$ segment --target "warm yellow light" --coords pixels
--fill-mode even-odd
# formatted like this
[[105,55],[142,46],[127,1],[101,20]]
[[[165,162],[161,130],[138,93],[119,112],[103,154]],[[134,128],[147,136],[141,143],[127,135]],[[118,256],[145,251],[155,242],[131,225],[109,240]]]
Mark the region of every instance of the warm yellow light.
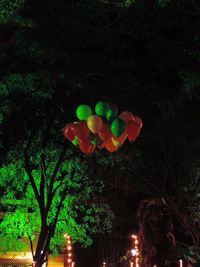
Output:
[[31,252],[28,252],[24,253],[17,253],[14,257],[14,258],[19,259],[32,259],[32,253]]
[[139,243],[138,236],[134,234],[130,237],[133,239],[133,246],[134,246],[132,250],[131,251],[133,257],[134,257],[131,267],[139,267],[139,252],[138,247]]
[[68,239],[70,239],[70,236],[68,234],[64,234],[64,237]]
[[71,254],[72,247],[72,243],[70,235],[66,234],[64,235],[66,239],[66,248],[68,253],[66,254],[66,258],[68,265],[66,266],[70,267],[74,266],[74,263],[72,259],[72,252]]
[[135,235],[130,236],[135,239],[136,238],[138,237]]

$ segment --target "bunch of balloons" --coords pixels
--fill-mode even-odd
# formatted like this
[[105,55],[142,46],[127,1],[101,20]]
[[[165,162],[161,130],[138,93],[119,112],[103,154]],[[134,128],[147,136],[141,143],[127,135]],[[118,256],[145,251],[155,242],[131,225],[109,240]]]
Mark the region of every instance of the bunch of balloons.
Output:
[[75,145],[79,146],[80,150],[84,153],[89,154],[94,152],[96,148],[100,149],[105,148],[110,152],[116,151],[124,142],[127,137],[130,142],[135,141],[140,132],[143,124],[141,118],[133,115],[130,111],[126,111],[122,112],[118,115],[118,109],[116,105],[108,102],[100,101],[95,106],[95,111],[94,115],[91,108],[89,105],[83,104],[79,105],[76,111],[76,115],[79,121],[71,122],[67,124],[64,128],[64,136]]

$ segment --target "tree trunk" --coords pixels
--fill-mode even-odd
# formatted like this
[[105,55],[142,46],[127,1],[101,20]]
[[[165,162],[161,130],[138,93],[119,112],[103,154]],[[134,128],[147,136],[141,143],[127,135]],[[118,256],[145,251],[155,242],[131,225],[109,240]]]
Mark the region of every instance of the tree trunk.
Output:
[[39,236],[37,245],[35,254],[33,258],[33,267],[40,267],[47,261],[48,245],[49,245],[48,242],[49,237],[47,232],[44,228],[43,231],[41,231]]
[[33,262],[32,267],[42,267],[43,263],[42,263],[41,259],[35,259]]
[[141,256],[141,267],[153,267],[154,265],[157,267],[172,266],[175,244],[175,240],[172,231],[173,227],[170,214],[165,203],[164,199],[160,198],[153,199],[142,200],[138,208],[139,228],[140,252]]
[[42,265],[46,262],[47,262],[46,258],[48,257],[43,258],[45,257],[42,255],[39,257],[34,257],[34,260],[32,266],[35,267],[42,267]]

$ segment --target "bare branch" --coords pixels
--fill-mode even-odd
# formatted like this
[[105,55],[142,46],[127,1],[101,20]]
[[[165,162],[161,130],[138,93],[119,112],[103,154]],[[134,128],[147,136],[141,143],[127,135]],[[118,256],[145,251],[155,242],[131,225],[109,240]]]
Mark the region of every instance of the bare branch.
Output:
[[55,168],[51,177],[51,179],[49,189],[49,194],[51,197],[53,186],[53,184],[56,177],[58,171],[60,167],[65,155],[67,150],[68,144],[69,143],[65,142],[63,148],[63,149],[60,154],[59,158],[56,164]]
[[43,210],[44,208],[44,195],[45,179],[46,175],[45,164],[45,157],[44,152],[42,152],[41,157],[41,174],[40,189],[40,194],[41,206]]
[[36,185],[35,181],[32,175],[29,161],[29,158],[26,152],[24,152],[25,164],[25,166],[24,166],[29,178],[29,180],[33,189],[35,195],[38,203],[40,207],[41,202],[40,204],[40,196],[38,191]]
[[33,247],[33,243],[30,236],[28,236],[30,244],[31,251],[33,259],[34,259],[34,252]]

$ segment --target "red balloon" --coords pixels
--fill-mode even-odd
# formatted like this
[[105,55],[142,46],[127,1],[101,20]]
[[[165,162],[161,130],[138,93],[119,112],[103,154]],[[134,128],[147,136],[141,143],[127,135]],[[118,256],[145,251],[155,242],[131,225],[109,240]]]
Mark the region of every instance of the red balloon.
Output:
[[75,134],[73,130],[73,126],[74,127],[72,122],[69,123],[64,127],[63,132],[64,136],[70,141],[71,141],[75,138]]
[[94,152],[96,146],[90,142],[88,138],[84,138],[86,139],[81,139],[79,145],[80,150],[84,153],[87,154],[89,154]]
[[134,116],[134,121],[135,121],[139,124],[140,128],[141,129],[143,125],[142,119],[140,117],[136,116]]
[[119,118],[125,121],[126,123],[126,125],[129,121],[134,120],[134,116],[131,112],[127,111],[123,111],[125,112],[120,113]]
[[98,132],[99,138],[105,142],[106,141],[112,136],[112,131],[111,133],[110,125],[108,123],[104,123],[100,131]]
[[79,139],[85,139],[89,134],[89,130],[87,126],[87,122],[82,120],[74,123],[74,127],[73,132],[74,132],[76,136],[78,136]]
[[134,121],[129,121],[127,125],[127,134],[129,141],[133,142],[134,141],[135,141],[140,132],[140,128],[141,129],[139,124],[136,121],[132,120]]

